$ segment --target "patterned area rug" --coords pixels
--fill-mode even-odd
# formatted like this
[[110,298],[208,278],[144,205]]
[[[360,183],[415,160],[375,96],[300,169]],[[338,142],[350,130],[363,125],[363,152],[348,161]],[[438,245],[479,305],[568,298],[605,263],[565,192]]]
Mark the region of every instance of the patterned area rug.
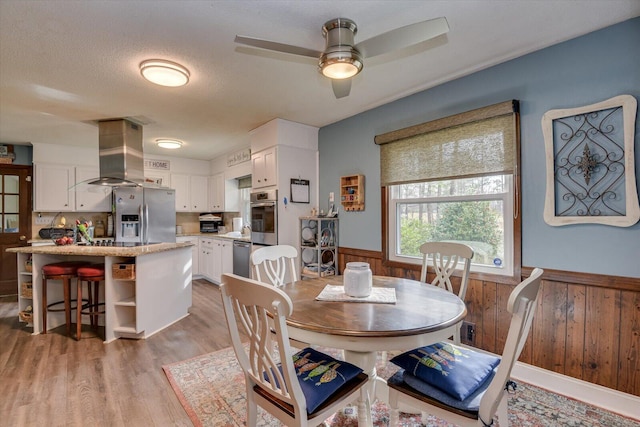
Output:
[[[163,367],[170,383],[188,415],[195,426],[245,426],[245,393],[244,378],[232,348],[217,351]],[[639,427],[639,423],[569,398],[551,393],[525,383],[518,382],[518,388],[509,401],[509,414],[510,424],[514,426],[530,427],[575,426]],[[324,421],[327,427],[357,427],[357,417],[356,408],[348,408]],[[374,427],[389,426],[389,411],[385,404],[377,402],[372,406]],[[258,426],[280,426],[280,423],[259,407],[258,418]],[[398,369],[393,365],[378,361],[378,374],[386,380]],[[401,422],[403,427],[416,427],[421,425],[419,416],[401,413]],[[426,426],[450,426],[451,424],[432,416],[426,422]],[[327,349],[322,349],[337,357],[336,353]]]

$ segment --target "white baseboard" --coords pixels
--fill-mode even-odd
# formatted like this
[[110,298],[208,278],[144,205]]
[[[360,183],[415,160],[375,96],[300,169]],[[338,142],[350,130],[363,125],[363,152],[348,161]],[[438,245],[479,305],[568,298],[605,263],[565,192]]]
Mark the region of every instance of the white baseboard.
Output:
[[530,365],[517,362],[512,371],[513,378],[573,399],[579,400],[614,413],[640,421],[640,397],[601,386]]

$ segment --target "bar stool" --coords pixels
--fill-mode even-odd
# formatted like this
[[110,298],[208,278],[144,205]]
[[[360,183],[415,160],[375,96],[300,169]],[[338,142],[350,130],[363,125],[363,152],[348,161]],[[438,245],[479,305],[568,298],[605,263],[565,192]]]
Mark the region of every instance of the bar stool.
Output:
[[88,303],[77,310],[77,323],[76,340],[81,340],[82,315],[89,315],[91,327],[96,329],[97,325],[98,315],[105,314],[104,303],[99,301],[100,295],[100,282],[105,280],[105,268],[104,264],[91,264],[77,268],[77,298],[81,301],[82,293],[82,286],[83,282],[87,281],[87,297]]
[[[78,308],[78,299],[74,300],[71,299],[71,279],[77,278],[77,269],[87,263],[79,261],[68,261],[66,262],[61,262],[44,265],[42,268],[42,316],[43,334],[47,334],[47,315],[49,311],[54,312],[65,311],[65,315],[67,335],[71,334],[71,310]],[[64,296],[62,301],[58,301],[48,304],[47,301],[47,294],[48,280],[61,280],[63,283],[63,290]],[[76,307],[71,307],[72,301],[76,301]],[[64,308],[54,307],[64,303]]]

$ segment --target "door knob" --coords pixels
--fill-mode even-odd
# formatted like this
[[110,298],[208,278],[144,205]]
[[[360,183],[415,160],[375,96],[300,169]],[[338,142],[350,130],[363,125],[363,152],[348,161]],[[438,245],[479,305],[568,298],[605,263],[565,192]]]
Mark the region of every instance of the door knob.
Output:
[[26,240],[26,236],[23,235],[19,237],[19,240],[24,241]]

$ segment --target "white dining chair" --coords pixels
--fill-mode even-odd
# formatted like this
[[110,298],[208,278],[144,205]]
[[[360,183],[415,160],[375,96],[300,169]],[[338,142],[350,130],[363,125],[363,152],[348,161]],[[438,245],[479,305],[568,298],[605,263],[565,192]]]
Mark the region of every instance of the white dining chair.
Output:
[[[501,359],[492,379],[488,379],[470,396],[463,400],[457,400],[432,387],[429,393],[424,392],[431,386],[418,379],[406,371],[400,370],[388,381],[391,412],[390,426],[398,425],[400,403],[436,416],[451,423],[461,426],[491,426],[496,413],[502,426],[508,425],[507,402],[508,388],[513,389],[515,384],[510,381],[511,372],[522,351],[530,330],[537,303],[543,270],[535,268],[528,279],[521,282],[511,293],[506,307],[512,317]],[[405,379],[413,381],[414,387],[408,385]],[[486,357],[485,353],[477,354],[477,357]],[[418,391],[415,387],[419,387],[423,391]]]
[[[471,262],[474,252],[470,246],[461,243],[445,242],[426,242],[420,246],[420,251],[422,255],[422,267],[420,281],[426,283],[428,267],[432,267],[436,277],[432,280],[431,284],[447,290],[450,292],[454,292],[450,277],[462,262],[462,272],[458,297],[464,301],[468,285],[468,280]],[[456,332],[453,338],[455,343],[460,345],[460,334],[462,323],[460,322],[456,327]]]
[[[298,255],[298,251],[295,247],[288,245],[273,245],[262,247],[252,252],[251,256],[251,260],[254,270],[254,278],[259,281],[269,283],[277,287],[280,287],[287,283],[293,282],[299,279],[297,275],[295,266]],[[266,280],[263,280],[263,274]]]
[[[368,410],[367,394],[364,387],[369,377],[355,366],[309,348],[304,349],[292,357],[286,321],[293,311],[293,304],[286,293],[274,286],[231,274],[223,274],[221,288],[224,311],[234,350],[245,377],[247,408],[247,425],[252,427],[257,425],[258,405],[288,426],[317,426],[332,414],[359,397],[358,414],[358,425],[371,425]],[[272,326],[275,332],[273,339],[265,339],[270,333]]]

